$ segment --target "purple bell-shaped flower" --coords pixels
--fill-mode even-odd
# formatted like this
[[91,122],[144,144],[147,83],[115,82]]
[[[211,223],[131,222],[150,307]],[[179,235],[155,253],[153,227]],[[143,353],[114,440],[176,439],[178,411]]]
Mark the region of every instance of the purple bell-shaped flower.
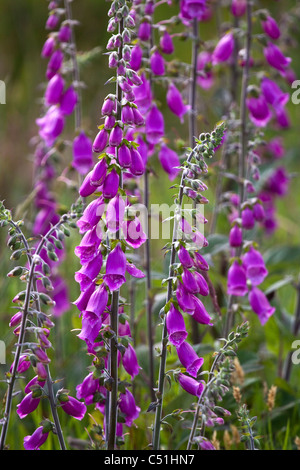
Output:
[[126,257],[119,243],[109,254],[107,258],[106,271],[104,276],[104,280],[108,287],[112,291],[119,289],[126,281],[125,275],[126,271]]
[[265,294],[261,290],[254,286],[250,291],[248,296],[251,307],[253,311],[257,314],[262,325],[264,325],[273,314],[275,312],[275,308],[270,305],[268,300]]
[[246,272],[244,267],[238,261],[234,261],[234,262],[228,271],[228,278],[227,291],[228,295],[239,296],[244,296],[248,292]]

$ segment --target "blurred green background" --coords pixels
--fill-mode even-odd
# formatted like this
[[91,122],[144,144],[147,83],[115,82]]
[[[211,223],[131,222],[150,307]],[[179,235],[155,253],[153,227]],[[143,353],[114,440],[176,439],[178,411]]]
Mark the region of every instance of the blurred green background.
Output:
[[[0,197],[14,214],[32,190],[33,162],[31,141],[38,131],[35,121],[39,115],[47,62],[39,56],[47,34],[44,28],[48,13],[46,1],[28,0],[0,0],[0,79],[6,83],[6,105],[0,105]],[[295,435],[300,435],[299,414],[299,366],[293,367],[291,383],[287,383],[281,378],[282,367],[293,340],[288,323],[296,307],[296,292],[291,284],[285,284],[272,299],[277,307],[276,314],[263,329],[252,312],[245,316],[251,320],[251,335],[241,348],[239,359],[246,373],[243,392],[252,414],[259,416],[258,427],[260,433],[268,435],[263,442],[264,448],[294,448]],[[284,163],[293,176],[288,195],[277,202],[279,227],[275,234],[268,238],[261,231],[257,235],[271,275],[264,285],[266,289],[289,274],[296,279],[300,269],[300,245],[299,241],[300,195],[298,179],[299,163],[299,127],[300,107],[289,103],[288,107],[292,124],[290,129],[282,132],[286,149]],[[76,0],[72,3],[73,15],[80,23],[76,28],[76,40],[79,54],[94,51],[93,58],[82,67],[81,78],[86,86],[82,93],[84,127],[92,138],[95,134],[100,118],[100,111],[103,99],[111,90],[103,85],[110,76],[107,66],[107,57],[103,55],[108,38],[106,30],[108,3],[103,0]],[[54,377],[65,378],[64,384],[74,395],[76,386],[85,376],[89,360],[81,343],[72,330],[80,327],[77,309],[73,307],[58,321],[54,330],[56,347],[53,353]],[[18,282],[5,278],[12,265],[5,243],[6,234],[3,228],[0,233],[1,249],[0,304],[0,338],[6,342],[8,366],[0,365],[0,378],[2,380],[12,358],[11,350],[15,339],[8,326],[11,311],[11,300],[20,287]],[[198,91],[199,110],[198,131],[210,130],[222,116],[224,76],[221,76],[216,87],[208,92]],[[142,375],[135,379],[135,389],[142,412],[137,424],[144,432],[131,428],[124,447],[145,448],[151,439],[148,427],[152,424],[153,414],[147,414],[146,410],[151,400]],[[222,250],[229,226],[226,216],[221,214],[218,220],[219,237],[213,238],[207,252],[212,254],[216,269],[212,269],[211,280],[221,289],[225,289],[225,279],[218,274],[223,257]],[[139,282],[136,304],[136,343],[140,362],[146,375],[148,366],[143,301],[144,285]],[[60,271],[68,283],[71,301],[75,300],[80,292],[73,278],[79,263],[73,252],[80,238],[74,230],[67,244],[67,262],[61,264]],[[151,202],[156,203],[171,202],[174,191],[169,189],[171,184],[154,155],[153,166],[156,176],[151,177]],[[22,421],[14,414],[8,439],[11,448],[22,448],[22,438],[32,430],[48,410],[42,408],[36,416]],[[187,122],[181,127],[166,107],[164,89],[157,85],[156,96],[166,116],[166,138],[172,146],[176,139],[187,140]],[[153,269],[156,273],[153,284],[159,294],[161,281],[165,274],[167,260],[163,261],[162,248],[165,242],[157,241],[152,244]],[[289,54],[293,59],[293,67],[296,77],[300,77],[299,46],[300,34],[295,20],[287,46]],[[178,408],[189,408],[191,401],[189,397],[178,393],[178,387],[174,384],[166,396],[166,413]],[[269,1],[261,2],[262,6],[271,8],[275,18],[284,19],[287,11],[297,5],[295,1],[273,2]],[[273,416],[267,413],[263,387],[270,387],[274,382],[278,387],[278,404]],[[180,423],[174,425],[174,432],[164,431],[163,445],[167,448],[180,445],[185,434]],[[63,425],[67,426],[68,437],[88,439],[83,424],[62,415]],[[55,187],[60,202],[67,207],[76,197],[76,193],[59,182]],[[189,63],[191,55],[190,43],[177,39],[176,44],[176,57]],[[201,36],[208,40],[216,40],[216,19],[201,26]],[[211,215],[215,191],[214,168],[208,179],[210,205],[204,209],[208,219]],[[204,355],[217,347],[212,334],[198,347]],[[159,15],[163,19],[177,12],[177,5],[160,7]],[[158,295],[154,307],[154,317],[157,324],[161,301]],[[64,135],[70,139],[73,135],[73,122],[71,117]],[[71,156],[68,149],[64,154],[66,161],[61,162],[61,170],[70,163]],[[35,213],[29,205],[25,215],[30,224]],[[56,443],[49,439],[43,448],[55,448]],[[278,131],[270,128],[267,132],[267,138],[277,135]],[[224,403],[234,409],[232,396]],[[0,399],[4,397],[5,387],[2,383],[0,390]],[[218,334],[219,325],[217,320],[213,334]],[[160,339],[160,327],[155,338]],[[170,365],[175,358],[174,354],[170,359]],[[229,19],[225,12],[223,19]],[[87,416],[85,426],[90,421]]]

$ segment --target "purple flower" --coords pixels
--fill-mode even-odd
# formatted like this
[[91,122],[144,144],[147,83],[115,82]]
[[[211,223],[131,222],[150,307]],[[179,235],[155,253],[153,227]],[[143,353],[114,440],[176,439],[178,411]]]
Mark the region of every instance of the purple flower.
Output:
[[180,262],[183,266],[187,268],[191,268],[194,264],[193,259],[186,248],[182,245],[180,245],[180,247],[178,251],[178,257]]
[[100,153],[107,147],[109,135],[106,129],[101,129],[97,135],[96,136],[93,143],[93,151],[96,153]]
[[152,102],[152,93],[150,84],[145,75],[146,74],[141,74],[142,84],[133,88],[135,96],[135,100],[134,102],[141,113],[144,115],[146,114],[150,107]]
[[194,307],[194,311],[191,314],[192,318],[198,323],[200,324],[204,324],[212,326],[211,318],[206,310],[204,305],[200,299],[198,297],[194,296],[194,300],[193,298],[195,309]]
[[173,41],[171,35],[167,32],[169,31],[165,30],[160,39],[160,47],[163,53],[166,54],[172,54],[174,51],[174,46]]
[[82,326],[80,334],[77,336],[82,340],[84,341],[88,344],[93,344],[98,336],[99,334],[100,329],[102,326],[102,318],[97,316],[97,315],[92,312],[88,311],[83,311],[82,318]]
[[59,22],[59,16],[54,13],[52,14],[50,14],[48,18],[45,26],[47,30],[51,30],[55,29]]
[[203,256],[198,252],[196,251],[194,254],[194,265],[196,268],[204,271],[208,271],[209,270],[209,266],[207,262]]
[[137,71],[140,69],[142,61],[143,53],[143,51],[140,45],[138,44],[136,44],[132,49],[131,53],[130,66],[132,70]]
[[106,268],[106,272],[104,276],[104,280],[108,287],[112,291],[119,289],[126,281],[125,275],[126,271],[126,257],[119,243],[109,254],[107,258]]
[[22,419],[32,412],[35,411],[39,404],[40,400],[40,398],[34,398],[33,396],[33,392],[31,392],[26,395],[25,396],[21,402],[17,405],[17,413],[21,419]]
[[88,289],[83,290],[77,300],[73,302],[81,313],[83,311],[85,310],[89,300],[91,296],[95,289],[95,283],[93,282],[86,288]]
[[22,311],[19,311],[11,317],[9,324],[10,327],[15,327],[21,323],[23,314]]
[[105,99],[105,100],[102,107],[101,112],[103,116],[108,116],[112,114],[115,110],[116,106],[115,100],[109,97]]
[[198,286],[198,290],[199,294],[203,296],[207,296],[209,293],[209,287],[203,275],[196,271],[195,273],[194,271],[194,277],[196,280]]
[[87,231],[81,240],[80,245],[75,248],[75,255],[79,257],[80,261],[82,264],[90,262],[95,256],[97,252],[99,245],[101,241],[101,238],[99,238],[99,228],[95,226],[93,229]]
[[42,49],[41,56],[45,58],[47,58],[51,56],[54,51],[55,45],[55,41],[54,37],[50,36],[45,42]]
[[249,302],[253,311],[257,314],[262,325],[264,325],[273,314],[275,312],[275,308],[270,305],[266,296],[263,292],[256,287],[253,287],[249,293]]
[[269,42],[267,46],[264,50],[264,54],[267,61],[272,67],[278,70],[280,71],[278,72],[284,73],[289,66],[291,62],[291,58],[285,57],[284,55],[278,46],[270,42]]
[[53,53],[50,58],[47,68],[46,75],[49,80],[58,72],[61,67],[63,62],[64,56],[63,52],[59,49],[58,49],[53,52]]
[[232,0],[231,9],[232,14],[237,17],[240,17],[244,15],[246,11],[247,7],[247,0]]
[[143,41],[149,41],[151,36],[151,24],[147,21],[143,21],[140,25],[138,32],[138,37]]
[[234,262],[231,266],[228,271],[228,276],[227,291],[228,295],[239,296],[244,296],[248,292],[246,272],[244,266],[240,265],[238,261],[234,261]]
[[38,384],[41,387],[43,387],[45,383],[45,380],[43,380],[41,381],[39,376],[37,375],[27,383],[24,390],[26,394],[28,394],[32,392],[31,386],[32,387]]
[[276,118],[277,122],[280,127],[285,129],[290,127],[290,122],[289,117],[287,112],[284,108],[280,107],[275,110]]
[[197,20],[201,20],[206,12],[206,0],[181,0],[180,4],[180,8],[181,16],[185,19],[192,20],[190,19],[196,18]]
[[126,266],[126,270],[132,277],[139,278],[144,278],[145,276],[145,274],[133,264],[127,261]]
[[107,199],[110,199],[116,196],[117,193],[119,188],[119,176],[115,168],[113,168],[110,173],[109,172],[105,178],[103,185],[103,197]]
[[170,343],[177,347],[187,338],[188,334],[186,330],[185,322],[183,317],[181,313],[175,308],[172,303],[170,309],[166,316],[166,325]]
[[84,399],[86,404],[89,405],[93,403],[94,395],[100,388],[99,379],[95,379],[92,372],[85,377],[85,378],[82,383],[76,386],[76,396],[79,400]]
[[134,397],[131,392],[127,389],[126,390],[125,394],[121,392],[120,397],[119,406],[121,413],[125,415],[125,424],[130,427],[132,424],[133,420],[137,419],[139,415],[140,409],[136,404],[135,401]]
[[255,227],[255,221],[254,214],[252,209],[248,207],[245,207],[242,211],[241,215],[242,217],[242,224],[243,228],[250,230]]
[[87,173],[91,168],[93,164],[92,142],[86,135],[82,130],[79,135],[74,139],[73,144],[73,158],[72,165],[78,172],[78,173],[82,175]]
[[49,434],[48,432],[44,432],[43,426],[41,426],[36,429],[32,435],[29,435],[24,437],[24,449],[27,450],[39,450],[40,447],[44,444],[47,439]]
[[46,146],[51,147],[55,141],[63,131],[65,123],[64,115],[61,112],[59,108],[55,106],[51,106],[43,117],[37,119],[36,122],[39,127],[39,134],[41,138],[45,141]]
[[198,75],[197,80],[197,84],[205,90],[211,88],[214,82],[214,78],[212,70],[211,71],[212,56],[209,52],[205,51],[203,51],[199,53],[197,60],[197,69]]
[[275,19],[270,16],[268,16],[266,20],[262,22],[263,29],[266,34],[272,39],[275,40],[279,38],[281,34],[280,29]]
[[71,38],[71,29],[69,25],[62,25],[59,31],[58,36],[58,37],[61,42],[69,42]]
[[123,221],[125,213],[125,202],[124,200],[121,196],[117,195],[112,199],[110,200],[107,206],[106,217],[106,221],[107,227],[109,231],[114,233],[118,231],[120,227],[120,225]]
[[64,89],[64,81],[60,74],[55,74],[51,79],[48,84],[46,89],[45,96],[46,103],[47,105],[51,105],[59,103],[60,100]]
[[107,174],[107,170],[108,166],[106,161],[105,158],[101,158],[96,164],[94,168],[91,172],[90,179],[90,184],[92,184],[95,188],[102,185],[104,181]]
[[191,293],[194,294],[199,292],[199,287],[197,282],[195,278],[191,272],[188,269],[184,268],[183,271],[182,278],[182,282],[186,290]]
[[145,124],[145,120],[140,111],[134,106],[133,105],[132,109],[134,121],[134,125],[138,127],[143,126]]
[[130,343],[129,343],[127,348],[125,352],[122,357],[122,363],[125,370],[131,377],[132,381],[133,380],[135,376],[139,374],[140,367],[138,363],[137,357],[134,349]]
[[229,243],[231,247],[238,247],[242,245],[243,237],[242,233],[242,229],[236,224],[231,228],[229,235]]
[[172,82],[169,86],[166,98],[169,109],[177,116],[178,116],[181,122],[183,122],[183,117],[190,108],[190,106],[184,104],[181,94],[174,84]]
[[97,187],[96,185],[92,184],[91,179],[93,172],[94,171],[90,171],[86,176],[83,181],[79,189],[79,193],[82,197],[86,197],[92,194],[96,191]]
[[68,115],[72,114],[78,101],[78,96],[76,92],[73,87],[74,86],[70,86],[63,94],[60,101],[60,109],[63,114]]
[[258,97],[249,97],[246,101],[249,111],[249,116],[252,122],[258,127],[265,127],[271,119],[272,115],[271,111],[270,111],[265,97],[262,94]]
[[179,282],[176,291],[176,298],[181,309],[185,312],[189,314],[193,313],[195,309],[195,299],[196,297],[190,294],[185,288],[181,282]]
[[130,150],[126,144],[122,144],[118,150],[118,161],[121,167],[124,168],[129,168],[131,163],[131,155]]
[[192,395],[199,397],[203,391],[204,387],[203,383],[199,382],[193,378],[185,375],[183,373],[179,373],[177,378],[180,385],[185,391]]
[[103,260],[102,257],[101,253],[99,253],[88,263],[86,263],[82,266],[80,270],[75,273],[75,280],[80,284],[80,288],[82,292],[86,290],[91,284],[93,282],[100,272],[102,265]]
[[79,401],[75,398],[71,396],[68,396],[68,401],[61,401],[61,406],[64,411],[64,412],[78,420],[82,420],[84,417],[86,413],[86,408],[85,404]]
[[151,109],[146,118],[146,133],[147,141],[152,144],[157,144],[164,135],[164,119],[162,114],[158,109],[156,105],[153,105]]
[[131,146],[130,151],[131,160],[130,169],[131,173],[135,176],[140,176],[144,174],[145,170],[145,165],[142,157],[139,151],[133,146]]
[[273,171],[271,175],[268,179],[266,185],[267,190],[272,193],[278,196],[284,196],[287,192],[288,190],[289,178],[284,167],[278,167]]
[[284,93],[276,83],[270,79],[266,77],[265,76],[262,80],[261,85],[261,89],[264,96],[267,102],[275,108],[275,109],[284,107],[289,100],[289,96],[290,97],[288,93]]
[[161,76],[165,74],[165,66],[164,59],[161,55],[157,49],[151,56],[150,63],[151,69],[154,75],[159,76]]
[[99,318],[101,317],[104,312],[105,308],[107,307],[108,299],[108,293],[106,288],[104,284],[101,284],[100,286],[95,289],[90,298],[87,304],[86,308],[86,312],[92,313],[98,317]]
[[211,451],[216,450],[216,449],[213,445],[208,439],[204,438],[202,438],[200,444],[199,444],[201,449]]
[[132,108],[127,102],[122,108],[122,114],[121,119],[124,124],[132,125],[134,122],[134,117]]
[[163,169],[169,176],[169,180],[173,180],[176,178],[180,171],[179,166],[180,168],[180,161],[178,156],[176,152],[168,147],[167,145],[163,143],[160,147],[159,153],[158,156]]
[[262,222],[265,218],[265,211],[263,205],[259,202],[257,202],[253,207],[253,214],[256,221]]
[[123,138],[123,129],[118,125],[116,125],[111,131],[109,138],[109,145],[113,147],[117,147],[120,146]]
[[234,38],[233,34],[230,32],[226,34],[220,39],[213,52],[212,59],[213,66],[221,62],[226,62],[231,56],[233,52],[234,48]]
[[176,348],[179,359],[182,364],[186,369],[187,373],[192,376],[196,378],[199,370],[203,365],[204,359],[198,356],[192,346],[188,342],[184,341]]
[[261,284],[264,280],[268,273],[262,255],[256,250],[252,247],[248,250],[243,257],[243,265],[245,266],[247,278],[250,280],[252,285],[257,285]]
[[143,230],[143,229],[142,225],[137,217],[136,217],[132,220],[128,220],[123,222],[122,227],[123,233],[126,241],[132,248],[136,249],[138,248],[146,241],[147,237]]

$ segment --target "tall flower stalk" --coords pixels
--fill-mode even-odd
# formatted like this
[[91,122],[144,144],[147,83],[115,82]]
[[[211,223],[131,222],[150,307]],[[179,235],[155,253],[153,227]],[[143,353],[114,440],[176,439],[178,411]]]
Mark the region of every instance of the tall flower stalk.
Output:
[[[123,426],[118,417],[120,413],[127,415],[126,425],[130,426],[139,413],[139,409],[135,404],[133,396],[126,381],[122,381],[119,372],[120,361],[132,380],[139,372],[139,367],[134,349],[131,344],[131,333],[129,324],[125,321],[124,302],[120,296],[120,288],[126,281],[125,274],[142,279],[145,275],[129,261],[130,257],[129,248],[137,249],[145,242],[146,236],[130,202],[130,193],[124,187],[124,178],[130,179],[144,174],[145,166],[137,145],[128,135],[131,126],[138,126],[145,123],[135,103],[134,87],[141,85],[141,80],[135,71],[130,68],[131,50],[131,31],[134,26],[134,20],[128,7],[128,2],[119,0],[112,3],[109,13],[108,31],[113,33],[107,44],[109,55],[109,67],[115,70],[115,75],[109,82],[116,82],[116,90],[105,98],[101,111],[104,122],[93,142],[93,151],[99,154],[98,162],[86,176],[79,190],[80,196],[86,198],[97,192],[98,197],[89,203],[77,224],[83,236],[80,244],[75,250],[82,267],[74,276],[80,287],[81,293],[75,304],[81,313],[82,327],[79,338],[86,342],[88,353],[93,356],[93,370],[78,388],[77,396],[85,399],[87,404],[93,403],[103,414],[103,422],[105,430],[105,445],[108,450],[114,450],[123,434]],[[95,398],[91,401],[91,392],[86,396],[88,382]]]
[[[239,193],[240,206],[239,207],[239,217],[241,217],[241,209],[245,199],[245,182],[247,175],[247,161],[248,143],[247,120],[248,122],[247,106],[246,102],[249,83],[250,66],[252,39],[252,0],[247,0],[247,25],[245,45],[245,65],[243,70],[240,106],[240,139],[239,146],[238,169]],[[226,317],[226,321],[224,329],[224,336],[227,336],[232,326],[234,296],[230,295],[228,302],[228,308]],[[237,249],[237,257],[241,256],[241,249],[242,243]]]
[[[198,251],[193,254],[184,247],[178,239],[180,232],[184,238],[189,235],[197,250],[201,247],[200,239],[206,245],[204,238],[196,229],[192,230],[184,217],[183,202],[185,194],[191,196],[200,204],[204,202],[200,191],[204,189],[197,177],[203,172],[207,171],[206,164],[204,158],[212,156],[215,148],[221,144],[225,127],[223,123],[211,134],[201,134],[196,146],[189,150],[182,173],[179,192],[176,202],[177,206],[174,216],[173,234],[170,252],[170,259],[166,303],[166,307],[162,313],[163,327],[160,355],[160,365],[158,381],[158,388],[156,394],[157,400],[155,404],[155,417],[152,446],[156,451],[160,446],[160,432],[163,408],[164,385],[166,372],[167,346],[172,323],[168,327],[167,316],[171,313],[173,308],[178,309],[179,307],[194,317],[199,323],[208,324],[211,320],[202,303],[195,295],[198,291],[207,296],[207,286],[201,275],[197,283],[193,273],[187,267],[196,267],[205,270],[209,268]],[[192,393],[198,394],[202,386],[195,378],[179,374],[178,380],[182,387]],[[191,352],[181,357],[188,369],[190,359],[194,364],[195,358]],[[197,372],[203,361],[199,357],[197,361],[198,365],[196,369],[190,372],[193,377],[197,377]],[[183,335],[181,341],[175,343],[179,348],[187,337]],[[181,257],[182,263],[176,266],[176,254]],[[200,192],[194,191],[190,186],[198,188]],[[192,291],[190,282],[195,285]],[[181,314],[178,310],[179,318],[181,318]],[[182,251],[179,253],[180,247]]]

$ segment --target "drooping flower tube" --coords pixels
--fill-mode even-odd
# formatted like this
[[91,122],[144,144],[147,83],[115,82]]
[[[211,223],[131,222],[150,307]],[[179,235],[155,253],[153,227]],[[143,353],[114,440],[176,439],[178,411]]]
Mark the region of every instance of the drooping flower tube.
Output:
[[264,280],[268,273],[262,256],[252,245],[249,250],[243,255],[243,265],[245,266],[247,278],[250,280],[252,285],[257,285],[261,284]]
[[166,324],[170,343],[177,347],[187,338],[188,334],[186,329],[185,322],[183,316],[180,311],[175,308],[173,304],[172,304],[167,314],[166,319]]
[[184,341],[176,348],[179,360],[186,369],[187,373],[192,376],[196,378],[199,370],[203,364],[204,359],[198,356],[192,346],[188,342]]
[[238,261],[234,261],[228,271],[228,280],[227,291],[228,295],[240,296],[244,296],[248,292],[246,272],[244,267]]
[[166,97],[168,106],[173,113],[177,116],[178,116],[181,122],[183,122],[183,118],[184,116],[190,108],[190,106],[184,104],[181,94],[174,84],[175,83],[170,83]]
[[265,294],[261,290],[256,287],[252,287],[249,293],[249,302],[253,310],[258,316],[261,324],[264,325],[274,313],[276,309],[270,305],[268,300]]
[[25,436],[24,439],[24,449],[32,451],[33,450],[39,450],[41,446],[45,443],[48,437],[49,433],[50,432],[45,432],[43,426],[39,426],[33,433],[32,435]]
[[234,37],[232,32],[229,32],[226,34],[220,39],[215,48],[212,55],[212,64],[215,65],[219,63],[225,62],[229,60],[232,55],[234,48]]

